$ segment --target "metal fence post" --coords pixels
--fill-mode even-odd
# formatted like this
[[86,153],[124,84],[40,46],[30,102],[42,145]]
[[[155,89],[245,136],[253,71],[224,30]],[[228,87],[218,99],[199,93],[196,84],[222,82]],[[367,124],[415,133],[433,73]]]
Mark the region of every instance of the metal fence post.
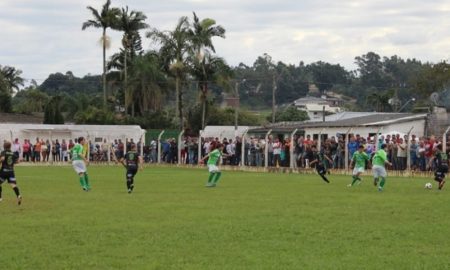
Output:
[[[240,166],[243,167],[245,166],[245,162],[244,164],[245,158],[245,143],[246,139],[245,139],[248,132],[248,129],[242,134],[241,139],[241,159]],[[266,141],[266,145],[267,147],[267,143]]]
[[450,129],[450,127],[448,127],[443,135],[442,142],[443,145],[442,146],[443,151],[445,154],[447,147],[447,135]]
[[291,139],[290,156],[290,167],[291,169],[295,167],[298,167],[293,165],[295,164],[296,166],[296,160],[294,160],[294,137],[298,130],[299,129],[295,129],[291,134]]
[[161,162],[161,156],[162,158],[161,151],[161,138],[165,131],[166,130],[162,130],[160,134],[158,136],[157,145],[158,143],[157,149],[158,147],[157,153],[158,157],[157,161],[158,159],[158,164],[162,163]]
[[377,131],[377,132],[374,139],[375,139],[374,144],[374,152],[378,150],[379,146],[378,148],[379,135],[381,131],[383,128],[384,127],[380,127]]
[[182,136],[184,135],[184,131],[185,130],[181,131],[178,137],[178,148],[177,146],[178,152],[177,150],[178,154],[177,152],[178,161],[178,164],[182,164],[181,159],[181,144]]
[[265,138],[266,143],[267,141],[266,145],[265,150],[265,160],[264,167],[267,168],[268,166],[268,142],[268,138],[272,131],[272,129],[271,129],[266,133]]
[[353,129],[354,128],[349,128],[347,132],[346,131],[345,142],[345,170],[348,171],[349,167],[349,153],[348,148],[349,138],[349,134]]
[[407,146],[407,170],[410,171],[411,169],[411,152],[410,154],[411,148],[411,142],[410,135],[412,131],[414,128],[414,126],[413,125],[409,131],[408,130],[407,137],[408,141]]

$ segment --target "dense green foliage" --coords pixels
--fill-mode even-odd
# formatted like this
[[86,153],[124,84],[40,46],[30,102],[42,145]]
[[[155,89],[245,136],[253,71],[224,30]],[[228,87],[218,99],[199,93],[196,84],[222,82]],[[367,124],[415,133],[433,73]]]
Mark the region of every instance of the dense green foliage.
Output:
[[[276,113],[275,118],[276,122],[291,121],[302,121],[309,120],[309,118],[306,112],[304,111],[299,110],[295,107],[294,106],[290,106],[282,110],[278,110]],[[271,116],[267,117],[267,121],[271,121]]]
[[137,174],[134,194],[126,194],[124,169],[119,166],[88,167],[93,190],[88,193],[81,191],[76,174],[71,167],[17,167],[18,183],[24,197],[22,206],[16,206],[13,193],[8,186],[3,185],[4,200],[0,205],[0,226],[8,231],[2,235],[2,269],[254,269],[449,269],[450,265],[447,255],[450,251],[447,237],[450,226],[450,218],[448,188],[441,191],[423,189],[424,183],[431,180],[420,178],[388,178],[384,193],[377,192],[369,177],[364,176],[362,184],[353,188],[346,187],[350,180],[348,176],[330,175],[331,184],[326,184],[316,175],[224,172],[217,188],[209,189],[204,187],[208,175],[207,170],[150,167]]
[[64,124],[64,118],[61,111],[62,103],[62,96],[55,96],[51,98],[51,99],[47,104],[44,111],[44,124]]

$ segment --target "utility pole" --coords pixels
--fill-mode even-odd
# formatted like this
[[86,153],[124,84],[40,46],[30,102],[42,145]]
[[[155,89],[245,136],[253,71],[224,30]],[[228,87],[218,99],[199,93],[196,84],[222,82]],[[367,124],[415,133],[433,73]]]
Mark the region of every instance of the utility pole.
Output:
[[236,82],[235,85],[235,99],[236,97],[235,104],[235,134],[237,134],[238,124],[238,111],[240,103],[239,94],[239,82]]
[[273,81],[272,98],[272,123],[276,123],[275,122],[276,104],[275,95],[277,87],[276,80],[276,74],[274,70],[273,77]]

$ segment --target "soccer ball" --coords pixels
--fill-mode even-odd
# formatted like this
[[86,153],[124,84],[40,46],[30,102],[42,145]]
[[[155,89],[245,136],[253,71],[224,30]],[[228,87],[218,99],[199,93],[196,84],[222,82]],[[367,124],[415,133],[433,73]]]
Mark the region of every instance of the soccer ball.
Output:
[[425,186],[426,189],[431,189],[432,188],[432,184],[430,183],[426,183]]

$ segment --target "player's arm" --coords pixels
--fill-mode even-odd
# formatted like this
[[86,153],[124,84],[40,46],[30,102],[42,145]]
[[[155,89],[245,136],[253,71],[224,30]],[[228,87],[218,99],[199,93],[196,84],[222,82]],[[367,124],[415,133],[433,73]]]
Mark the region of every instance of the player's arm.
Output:
[[385,164],[389,164],[387,165],[392,166],[392,164],[389,160],[385,159],[384,163],[385,161]]
[[201,159],[200,159],[199,163],[203,163],[205,159],[207,159],[209,157],[210,153],[208,153],[208,154]]
[[310,166],[318,162],[318,159],[315,159],[309,163]]
[[431,166],[434,161],[435,161],[436,157],[437,156],[432,156],[434,157],[430,158],[428,165],[427,163],[427,168],[429,169],[433,167]]

